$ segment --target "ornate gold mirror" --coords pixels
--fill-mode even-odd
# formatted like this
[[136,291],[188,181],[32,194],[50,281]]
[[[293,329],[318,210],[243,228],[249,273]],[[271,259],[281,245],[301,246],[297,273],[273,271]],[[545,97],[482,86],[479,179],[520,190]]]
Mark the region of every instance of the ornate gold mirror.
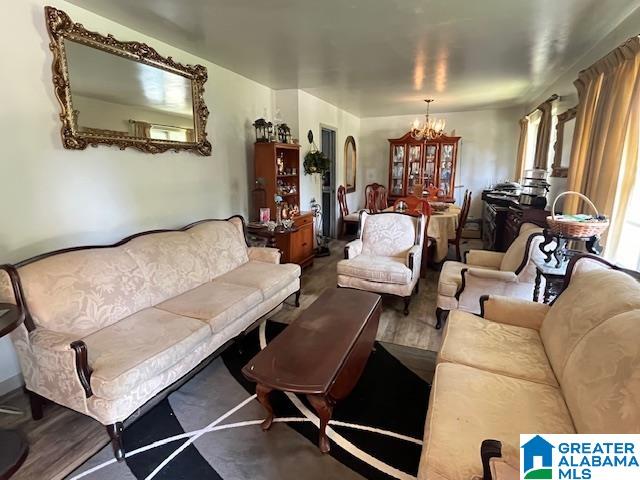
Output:
[[128,147],[151,153],[186,150],[210,156],[212,148],[206,133],[206,122],[209,113],[203,98],[204,84],[207,79],[207,69],[201,65],[183,65],[168,57],[164,57],[145,43],[120,41],[111,36],[88,31],[80,24],[74,23],[65,12],[52,7],[45,7],[46,22],[51,41],[50,48],[53,54],[52,67],[54,90],[61,106],[61,134],[64,147],[70,149],[84,149],[89,145],[107,144],[124,149]]
[[355,140],[353,136],[348,136],[346,139],[344,148],[345,170],[345,178],[346,192],[348,193],[355,192],[356,188],[356,174],[357,156]]
[[554,161],[553,161],[551,177],[557,177],[564,178],[568,176],[570,157],[577,110],[577,106],[558,115],[558,119],[556,128],[557,132],[556,142],[554,148]]

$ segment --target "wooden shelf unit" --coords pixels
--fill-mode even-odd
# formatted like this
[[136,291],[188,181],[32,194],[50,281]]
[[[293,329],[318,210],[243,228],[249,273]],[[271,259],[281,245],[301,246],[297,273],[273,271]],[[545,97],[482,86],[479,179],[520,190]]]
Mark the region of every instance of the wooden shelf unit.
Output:
[[[267,207],[271,208],[271,219],[276,220],[276,210],[275,195],[280,195],[286,203],[292,207],[297,204],[300,209],[300,146],[295,144],[267,143],[255,142],[255,161],[254,170],[256,179],[261,178],[264,180],[264,187],[266,191]],[[280,193],[278,186],[278,179],[289,185],[294,185],[296,193]],[[295,168],[296,174],[289,173],[278,174],[277,160],[279,156],[283,156],[285,172],[290,172]]]

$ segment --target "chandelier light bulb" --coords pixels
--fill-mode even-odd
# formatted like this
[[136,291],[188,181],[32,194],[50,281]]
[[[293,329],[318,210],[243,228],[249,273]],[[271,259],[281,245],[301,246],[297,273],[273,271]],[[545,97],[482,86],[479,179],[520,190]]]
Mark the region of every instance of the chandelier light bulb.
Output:
[[445,121],[441,119],[435,119],[430,116],[429,110],[430,104],[434,100],[430,99],[426,99],[427,107],[424,124],[420,126],[418,119],[414,120],[411,131],[411,135],[414,139],[419,140],[425,139],[432,140],[437,138],[443,135],[445,126]]

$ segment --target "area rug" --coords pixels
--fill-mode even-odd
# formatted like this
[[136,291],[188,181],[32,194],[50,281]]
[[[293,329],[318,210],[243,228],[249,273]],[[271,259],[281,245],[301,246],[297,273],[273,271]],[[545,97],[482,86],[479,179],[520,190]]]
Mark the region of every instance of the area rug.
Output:
[[318,432],[316,415],[305,399],[294,395],[274,392],[271,397],[276,416],[276,422],[267,433],[259,428],[266,413],[255,397],[255,386],[242,377],[240,370],[257,352],[287,326],[281,323],[266,322],[234,344],[192,379],[125,430],[124,439],[126,462],[116,463],[109,444],[67,478],[92,480],[263,479],[293,480],[303,479],[413,479],[417,474],[430,385],[377,342],[360,381],[349,397],[337,405],[327,432],[331,441],[331,452],[324,456],[317,448]]

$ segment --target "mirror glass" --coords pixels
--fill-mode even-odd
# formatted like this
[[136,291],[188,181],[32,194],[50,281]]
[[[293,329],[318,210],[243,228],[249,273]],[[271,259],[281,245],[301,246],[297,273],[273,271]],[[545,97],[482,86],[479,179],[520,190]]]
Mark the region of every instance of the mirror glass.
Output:
[[103,51],[65,38],[65,46],[72,104],[77,132],[185,142],[195,142],[192,88],[192,80],[179,74]]
[[345,166],[346,170],[345,175],[346,188],[347,192],[354,192],[356,189],[356,164],[357,160],[356,155],[356,149],[355,140],[352,136],[348,136],[346,140],[345,145]]

